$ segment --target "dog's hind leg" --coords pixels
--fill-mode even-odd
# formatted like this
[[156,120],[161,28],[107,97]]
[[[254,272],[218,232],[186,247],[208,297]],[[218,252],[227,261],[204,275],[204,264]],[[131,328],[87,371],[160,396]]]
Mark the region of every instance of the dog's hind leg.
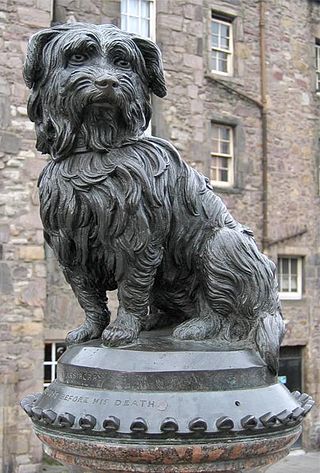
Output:
[[77,269],[64,268],[64,274],[68,283],[71,285],[72,289],[78,300],[80,305],[85,312],[85,322],[79,327],[69,332],[66,338],[67,343],[72,344],[84,342],[93,339],[100,338],[103,331],[110,321],[110,312],[107,307],[107,302],[106,291],[103,284],[100,284],[95,278],[91,278],[82,273],[81,269],[77,268]]
[[134,258],[118,282],[118,290],[119,306],[116,320],[106,327],[102,335],[103,340],[105,345],[112,346],[117,346],[127,344],[135,341],[144,326],[148,312],[150,300],[150,293],[154,283],[156,271],[161,262],[163,250],[155,246],[150,245],[141,253]]
[[[247,340],[257,344],[257,348],[270,366],[274,364],[275,355],[279,349],[283,328],[274,272],[276,266],[266,257],[260,253],[251,235],[243,227],[231,228],[226,226],[219,229],[208,239],[203,247],[198,261],[200,288],[199,300],[203,299],[205,303],[200,304],[199,313],[193,319],[178,326],[174,333],[175,337],[187,339],[197,339],[212,338],[217,336],[231,342],[237,340]],[[262,340],[273,339],[272,349],[273,353],[272,358],[265,350],[261,350]],[[269,341],[263,344],[271,346]]]
[[212,338],[218,334],[221,328],[221,322],[222,318],[220,314],[212,312],[208,305],[204,295],[201,292],[198,296],[198,306],[195,315],[189,320],[185,321],[176,327],[173,333],[173,337],[183,340],[202,340]]

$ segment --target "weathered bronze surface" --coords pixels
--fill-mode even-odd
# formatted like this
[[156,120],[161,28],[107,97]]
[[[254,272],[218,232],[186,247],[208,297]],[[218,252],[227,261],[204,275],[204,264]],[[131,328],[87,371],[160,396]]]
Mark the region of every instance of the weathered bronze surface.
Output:
[[[58,378],[41,394],[28,396],[20,403],[34,424],[35,431],[50,455],[71,466],[72,472],[155,472],[159,473],[190,472],[253,472],[283,457],[300,433],[302,420],[312,407],[313,401],[307,394],[291,393],[277,382],[278,357],[284,326],[277,291],[274,264],[258,251],[250,230],[234,220],[205,177],[187,165],[169,143],[161,139],[142,135],[151,118],[150,93],[163,97],[166,93],[160,50],[150,41],[121,31],[113,25],[68,24],[40,31],[30,39],[24,73],[26,83],[31,89],[28,112],[37,132],[37,149],[52,156],[39,179],[41,213],[46,241],[53,249],[86,317],[83,325],[68,334],[69,349],[58,362]],[[111,323],[106,301],[106,291],[118,288],[119,308],[116,319]]]
[[[67,335],[68,343],[79,343],[101,337],[106,346],[118,346],[136,341],[142,329],[175,323],[174,337],[181,340],[198,340],[207,339],[228,340],[232,346],[241,340],[247,348],[256,347],[272,372],[277,372],[279,347],[284,331],[275,278],[275,265],[259,252],[250,230],[236,221],[213,190],[207,179],[185,163],[171,144],[161,139],[142,135],[151,118],[150,93],[163,97],[166,93],[160,50],[153,42],[122,31],[112,25],[90,25],[77,23],[53,27],[42,31],[32,37],[28,49],[24,72],[26,83],[31,89],[28,110],[30,119],[35,122],[38,150],[50,154],[51,159],[39,178],[41,215],[47,243],[51,246],[86,316],[84,324]],[[118,288],[119,306],[116,320],[111,323],[106,301],[106,291]]]

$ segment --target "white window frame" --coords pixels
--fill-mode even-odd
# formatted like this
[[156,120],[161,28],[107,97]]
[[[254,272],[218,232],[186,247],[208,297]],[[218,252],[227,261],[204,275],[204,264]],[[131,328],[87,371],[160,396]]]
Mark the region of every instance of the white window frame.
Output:
[[[121,0],[121,29],[125,29],[123,20],[126,18],[126,24],[128,24],[128,18],[133,17],[137,18],[139,23],[138,31],[127,31],[141,35],[141,22],[142,18],[141,13],[141,6],[142,0],[138,0],[138,4],[139,12],[137,16],[129,13],[129,0]],[[148,0],[150,7],[149,28],[150,34],[148,38],[155,42],[156,39],[156,23],[155,18],[156,6],[155,4],[156,0]]]
[[[212,73],[227,76],[233,76],[233,59],[234,55],[233,44],[233,25],[231,17],[229,21],[220,19],[213,11],[212,14],[210,28],[210,43],[211,47],[210,54],[210,68]],[[212,41],[212,35],[211,30],[213,21],[214,22],[220,25],[225,25],[229,27],[230,36],[229,37],[229,49],[213,46]],[[227,54],[227,72],[222,71],[213,68],[213,62],[212,55],[213,51],[221,52]]]
[[[302,298],[302,256],[286,255],[279,255],[278,258],[278,275],[279,293],[280,299],[285,300],[301,300]],[[289,265],[288,263],[289,269],[289,287],[290,289],[291,281],[290,277],[291,275],[291,260],[293,259],[297,260],[297,291],[281,291],[281,277],[282,273],[281,268],[282,263],[280,261],[284,259],[289,259]]]
[[320,94],[320,43],[317,41],[315,45],[316,66],[316,90],[317,94]]
[[[45,341],[45,345],[51,345],[51,360],[43,362],[43,366],[50,366],[51,368],[51,381],[46,383],[46,382],[43,383],[43,387],[45,388],[49,386],[51,382],[55,380],[56,378],[55,373],[57,364],[56,351],[56,345],[59,344],[65,344],[65,342],[63,341]],[[44,372],[43,375],[43,379],[45,379],[44,376]]]
[[[211,143],[213,139],[213,128],[215,127],[219,129],[224,128],[229,129],[230,133],[230,138],[229,145],[230,153],[228,154],[223,153],[219,152],[210,152],[210,181],[213,186],[218,187],[232,187],[234,184],[234,127],[223,123],[211,122]],[[223,181],[211,179],[211,163],[213,158],[228,158],[228,181]],[[219,132],[219,144],[220,142],[220,130]]]

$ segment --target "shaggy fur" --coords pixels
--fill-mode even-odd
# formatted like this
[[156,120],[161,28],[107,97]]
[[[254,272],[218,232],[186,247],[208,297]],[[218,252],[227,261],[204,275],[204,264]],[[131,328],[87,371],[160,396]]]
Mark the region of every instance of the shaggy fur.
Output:
[[[114,346],[134,342],[145,325],[155,325],[163,319],[180,322],[172,334],[179,339],[201,339],[216,338],[234,343],[241,340],[249,347],[255,344],[270,368],[276,373],[279,346],[283,333],[283,324],[276,287],[274,264],[258,251],[251,232],[233,219],[220,199],[214,193],[206,178],[187,165],[168,142],[154,137],[142,137],[151,117],[150,91],[163,98],[166,93],[160,51],[154,43],[124,32],[111,25],[72,24],[55,27],[39,32],[30,39],[24,73],[27,85],[32,89],[28,109],[31,120],[35,122],[38,149],[52,158],[39,178],[41,213],[46,241],[53,248],[66,277],[86,314],[86,320],[82,326],[68,334],[67,340],[72,344],[101,337],[106,345]],[[106,291],[118,288],[119,306],[116,320],[110,324],[109,313],[106,303]]]

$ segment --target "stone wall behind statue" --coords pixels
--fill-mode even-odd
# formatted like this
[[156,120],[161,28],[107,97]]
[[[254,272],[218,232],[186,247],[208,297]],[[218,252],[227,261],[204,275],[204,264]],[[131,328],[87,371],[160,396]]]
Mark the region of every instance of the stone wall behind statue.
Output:
[[[38,212],[37,177],[47,159],[36,152],[33,127],[26,115],[27,90],[21,75],[27,40],[32,33],[50,25],[51,21],[73,21],[112,22],[119,25],[120,1],[55,0],[53,12],[49,0],[0,0],[0,288],[1,294],[0,347],[0,464],[5,473],[33,473],[40,469],[41,447],[31,430],[30,423],[18,406],[19,400],[27,393],[42,389],[44,341],[61,341],[69,329],[81,322],[82,314],[49,249],[44,247],[41,224]],[[187,2],[168,0],[157,0],[157,41],[162,49],[169,95],[163,100],[154,100],[153,130],[156,134],[170,140],[191,165],[208,174],[210,157],[210,122],[226,123],[235,128],[235,186],[229,190],[216,188],[235,216],[253,229],[260,247],[262,236],[262,148],[260,90],[259,2],[251,0],[191,0]],[[304,388],[319,402],[319,350],[320,344],[319,321],[320,241],[319,154],[319,96],[315,92],[315,39],[320,37],[320,4],[315,1],[269,0],[266,19],[268,110],[269,207],[268,220],[269,240],[273,243],[266,251],[276,261],[279,255],[303,256],[303,295],[301,300],[282,302],[288,331],[284,342],[286,346],[302,347]],[[209,28],[212,11],[235,16],[235,50],[234,75],[229,78],[210,73],[208,58],[210,46]],[[306,423],[304,441],[305,447],[314,447],[319,441],[320,421],[314,409]],[[112,294],[111,309],[116,312],[116,296]]]

